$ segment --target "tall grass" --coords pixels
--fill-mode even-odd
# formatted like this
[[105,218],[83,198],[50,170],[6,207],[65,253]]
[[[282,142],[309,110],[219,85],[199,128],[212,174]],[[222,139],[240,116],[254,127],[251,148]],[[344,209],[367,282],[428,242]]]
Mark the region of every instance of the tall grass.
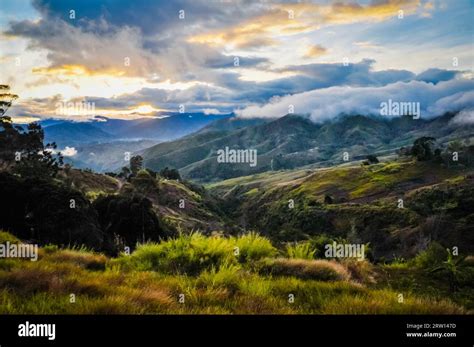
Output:
[[236,246],[238,249],[238,253],[237,257],[241,263],[245,263],[258,260],[263,258],[272,257],[277,254],[277,250],[273,247],[271,243],[267,238],[263,237],[258,234],[254,232],[250,232],[239,236],[230,238],[228,241],[234,244],[234,252]]
[[132,255],[122,257],[111,263],[125,269],[130,269],[146,271],[154,271],[171,274],[180,274],[197,275],[205,270],[218,269],[224,264],[229,265],[254,261],[266,257],[270,257],[276,254],[276,250],[268,240],[255,233],[246,234],[236,237],[227,238],[218,236],[208,237],[196,232],[187,235],[183,234],[176,238],[158,243],[150,243],[139,245]]
[[[396,301],[401,289],[372,288],[367,278],[373,274],[371,264],[337,262],[324,260],[276,258],[276,250],[267,239],[253,233],[230,238],[218,237],[207,237],[197,232],[159,243],[141,244],[132,255],[109,259],[100,254],[79,250],[51,248],[47,253],[43,248],[43,254],[37,262],[0,260],[0,269],[0,314],[249,314],[332,314],[465,313],[465,309],[448,301],[441,300],[436,296],[417,296],[411,291],[403,304]],[[76,303],[71,303],[68,296],[73,292],[76,296]],[[185,303],[179,303],[178,297],[185,294]],[[291,304],[288,299],[291,293],[295,299]],[[361,283],[354,283],[351,276],[356,278]],[[301,252],[307,257],[308,252]]]
[[286,253],[288,257],[288,258],[295,259],[304,259],[309,260],[314,259],[316,252],[316,250],[312,248],[312,245],[308,242],[299,242],[301,243],[289,244],[286,247]]

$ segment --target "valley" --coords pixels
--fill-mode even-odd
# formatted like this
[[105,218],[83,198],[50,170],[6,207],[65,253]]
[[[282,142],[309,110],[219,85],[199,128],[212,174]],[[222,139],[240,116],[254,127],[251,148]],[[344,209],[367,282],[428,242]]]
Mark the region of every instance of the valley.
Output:
[[[303,117],[287,116],[275,121],[222,119],[177,140],[155,144],[150,140],[82,144],[78,151],[97,153],[97,164],[109,161],[106,174],[78,168],[70,160],[52,176],[39,176],[30,171],[18,175],[14,164],[0,174],[2,197],[16,196],[13,200],[2,199],[1,237],[10,242],[39,243],[39,260],[32,265],[21,259],[2,261],[0,273],[0,303],[4,313],[316,313],[467,313],[474,309],[472,255],[474,251],[474,175],[471,127],[457,128],[448,126],[455,115],[447,115],[442,119],[418,123],[405,119],[389,122],[362,117],[325,124],[312,124]],[[246,163],[217,162],[219,145],[252,141],[258,154],[255,167]],[[462,254],[455,275],[444,264],[450,261],[453,252]],[[71,289],[81,298],[80,305],[68,305],[63,297]],[[28,299],[21,305],[10,289],[21,288]],[[35,282],[38,275],[62,279],[58,288],[53,282]],[[358,251],[353,253],[328,252],[328,245]],[[292,167],[276,164],[295,157],[303,158]],[[424,135],[428,128],[442,139],[435,142]],[[143,290],[132,290],[137,280],[144,284]],[[395,127],[399,129],[398,137],[386,137]],[[131,152],[129,163],[122,157],[126,149]],[[304,146],[293,147],[292,135]],[[114,296],[109,293],[112,285],[119,289]],[[429,146],[429,152],[417,152],[423,146]],[[196,179],[189,178],[200,172],[207,172]],[[372,151],[357,151],[359,145]],[[345,162],[343,152],[352,153]],[[215,294],[222,299],[214,302]]]

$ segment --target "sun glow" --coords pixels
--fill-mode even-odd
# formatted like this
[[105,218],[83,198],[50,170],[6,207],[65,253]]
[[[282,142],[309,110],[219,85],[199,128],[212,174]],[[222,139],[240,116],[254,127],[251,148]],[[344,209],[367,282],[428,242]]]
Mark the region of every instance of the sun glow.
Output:
[[148,104],[144,104],[146,105],[141,105],[131,110],[131,113],[148,114],[161,111],[160,109],[157,109],[152,106]]

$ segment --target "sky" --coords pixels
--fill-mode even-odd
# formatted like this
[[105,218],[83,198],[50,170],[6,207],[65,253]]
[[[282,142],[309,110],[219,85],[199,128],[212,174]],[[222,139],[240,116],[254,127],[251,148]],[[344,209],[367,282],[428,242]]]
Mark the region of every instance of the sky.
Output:
[[[376,114],[382,101],[420,102],[423,117],[436,117],[447,111],[463,111],[462,120],[473,121],[474,114],[474,0],[455,0],[292,1],[185,0],[163,1],[135,0],[0,0],[0,84],[9,84],[12,92],[20,96],[8,114],[18,121],[45,118],[87,119],[97,115],[124,119],[160,115],[181,110],[214,114],[234,112],[240,117],[280,117],[290,112],[308,114],[316,121],[332,118],[342,113]],[[91,112],[79,112],[77,105],[94,105]]]

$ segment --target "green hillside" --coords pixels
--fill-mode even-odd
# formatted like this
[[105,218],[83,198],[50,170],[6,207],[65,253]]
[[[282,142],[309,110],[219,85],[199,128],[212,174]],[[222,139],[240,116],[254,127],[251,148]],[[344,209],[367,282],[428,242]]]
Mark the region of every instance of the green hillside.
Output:
[[[461,128],[450,123],[455,114],[448,114],[433,120],[416,119],[405,117],[388,120],[377,117],[355,116],[341,117],[334,121],[318,124],[314,123],[304,116],[290,115],[265,123],[252,123],[244,128],[228,126],[224,126],[220,123],[213,128],[212,124],[203,131],[175,141],[159,144],[142,152],[147,167],[157,171],[167,166],[179,169],[183,177],[197,181],[210,182],[274,170],[292,169],[310,165],[324,167],[344,163],[343,153],[347,152],[349,161],[361,159],[370,154],[383,155],[392,154],[401,147],[411,145],[415,139],[424,136],[434,136],[440,145],[444,145],[451,140],[456,139],[460,140],[472,138],[474,130],[471,124]],[[258,156],[257,166],[252,167],[248,164],[225,165],[217,163],[217,151],[226,147],[237,149],[256,149]]]
[[[422,162],[404,159],[368,166],[345,166],[321,169],[286,171],[262,174],[223,181],[207,186],[215,195],[223,196],[226,203],[225,210],[236,219],[245,221],[247,228],[257,230],[275,240],[285,241],[310,239],[325,235],[330,238],[338,237],[354,242],[370,243],[373,259],[393,259],[397,257],[413,257],[427,243],[435,240],[447,245],[462,245],[466,251],[473,252],[474,237],[473,170],[462,166],[448,168],[438,163]],[[399,206],[399,199],[403,199],[403,207]]]

